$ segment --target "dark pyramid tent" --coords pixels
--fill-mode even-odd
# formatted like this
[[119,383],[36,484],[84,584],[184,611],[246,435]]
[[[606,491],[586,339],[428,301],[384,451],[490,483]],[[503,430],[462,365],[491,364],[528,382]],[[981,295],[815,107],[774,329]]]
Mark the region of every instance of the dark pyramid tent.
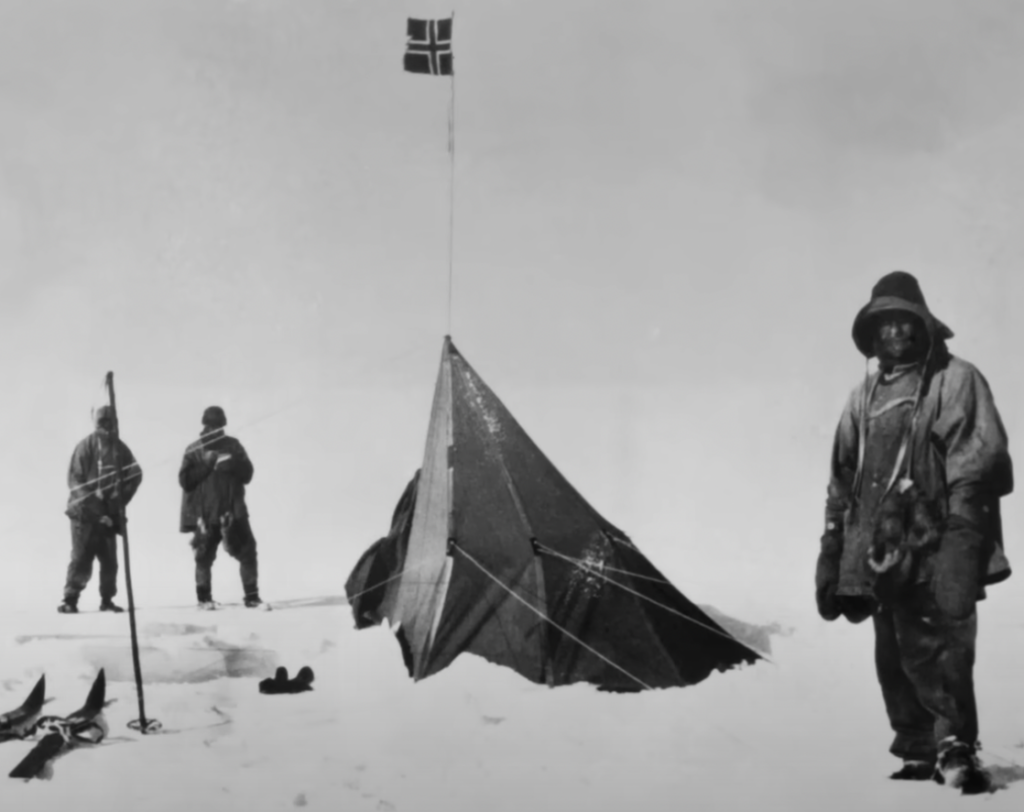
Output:
[[393,515],[391,532],[364,552],[345,585],[359,629],[388,621],[398,637],[409,674],[418,680],[443,670],[461,653],[467,651],[513,669],[533,681],[554,686],[586,681],[606,690],[625,691],[696,684],[713,672],[756,661],[760,656],[732,636],[667,581],[626,536],[597,513],[548,460],[446,336],[435,392],[422,467],[409,483]]

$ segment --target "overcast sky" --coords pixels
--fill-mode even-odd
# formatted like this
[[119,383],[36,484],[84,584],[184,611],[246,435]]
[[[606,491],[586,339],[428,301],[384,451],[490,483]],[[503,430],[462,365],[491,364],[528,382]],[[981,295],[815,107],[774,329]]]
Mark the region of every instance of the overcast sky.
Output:
[[[694,598],[762,616],[809,604],[831,435],[846,396],[865,368],[850,339],[851,321],[879,276],[897,267],[917,274],[932,308],[957,334],[950,348],[978,365],[992,384],[1015,448],[1024,391],[1014,350],[1024,343],[1022,259],[1024,10],[1016,1],[772,0],[378,2],[325,0],[1,0],[0,15],[0,347],[7,390],[0,409],[0,522],[8,597],[58,602],[69,548],[64,474],[74,444],[86,435],[105,371],[115,371],[125,439],[141,461],[146,477],[130,515],[140,595],[192,602],[190,550],[177,529],[177,463],[207,404],[220,403],[257,466],[250,501],[268,596],[338,589],[361,550],[386,530],[392,508],[422,454],[448,299],[448,80],[403,73],[406,17],[455,14],[456,176],[452,333],[455,343],[570,481]],[[238,599],[236,565],[226,558],[216,566],[219,599]],[[1020,520],[1014,496],[1005,505],[1011,562]]]

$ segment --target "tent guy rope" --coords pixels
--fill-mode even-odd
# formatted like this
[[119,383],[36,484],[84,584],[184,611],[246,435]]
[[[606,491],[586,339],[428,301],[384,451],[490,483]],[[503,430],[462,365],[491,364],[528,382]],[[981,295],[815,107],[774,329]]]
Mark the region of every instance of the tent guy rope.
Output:
[[[610,578],[599,569],[580,560],[565,555],[543,545],[537,544],[538,550],[543,553],[559,558],[575,566],[579,569],[595,576],[633,595],[710,632],[733,642],[738,642],[734,636],[701,622],[638,591],[620,582]],[[772,661],[760,652],[755,652],[761,657],[769,662]],[[623,569],[618,572],[625,572]]]
[[654,690],[651,686],[614,662],[560,625],[556,623],[542,611],[531,604],[498,578],[485,567],[473,556],[457,544],[453,544],[452,547],[510,595],[570,639],[647,690]]

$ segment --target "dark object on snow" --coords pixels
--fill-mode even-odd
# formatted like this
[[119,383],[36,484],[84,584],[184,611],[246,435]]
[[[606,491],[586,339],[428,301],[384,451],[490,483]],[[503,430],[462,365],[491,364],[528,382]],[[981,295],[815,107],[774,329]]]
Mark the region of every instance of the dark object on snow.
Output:
[[26,779],[51,777],[53,761],[78,747],[98,744],[105,738],[108,728],[103,713],[105,705],[105,671],[101,669],[82,707],[66,717],[46,716],[39,718],[33,726],[32,734],[41,737],[35,748],[10,772],[9,777]]
[[267,678],[259,682],[259,692],[266,694],[274,694],[281,693],[283,687],[288,683],[288,677],[287,668],[283,667],[277,667],[274,678]]
[[45,675],[42,675],[25,701],[15,710],[0,715],[0,742],[15,739],[23,739],[29,734],[37,719],[45,702]]
[[293,694],[313,690],[314,673],[309,666],[302,666],[294,678],[289,679],[287,670],[284,666],[276,668],[275,677],[262,680],[259,684],[259,692],[265,694]]
[[359,560],[345,585],[358,629],[388,620],[397,635],[410,676],[418,680],[444,669],[464,650],[513,669],[530,680],[552,686],[586,682],[614,692],[697,684],[712,672],[759,660],[761,655],[741,643],[670,584],[626,536],[597,513],[548,460],[446,336],[436,386],[423,465],[401,498],[389,535],[375,543]]

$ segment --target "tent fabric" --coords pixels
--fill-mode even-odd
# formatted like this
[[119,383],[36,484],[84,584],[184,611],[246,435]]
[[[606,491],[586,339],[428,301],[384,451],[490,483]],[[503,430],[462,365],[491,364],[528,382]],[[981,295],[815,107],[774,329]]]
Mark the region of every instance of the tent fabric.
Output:
[[551,463],[446,336],[437,382],[423,464],[396,507],[391,532],[363,554],[345,586],[360,628],[387,620],[398,635],[410,673],[416,680],[437,673],[466,651],[513,669],[532,681],[553,686],[586,682],[614,692],[697,684],[710,674],[761,659],[671,585],[624,534],[598,514]]
[[378,540],[362,554],[346,584],[346,591],[358,629],[379,625],[393,608],[397,585],[393,576],[403,571],[406,551],[415,503],[420,471],[418,469],[405,489],[393,513],[391,528],[388,535]]

